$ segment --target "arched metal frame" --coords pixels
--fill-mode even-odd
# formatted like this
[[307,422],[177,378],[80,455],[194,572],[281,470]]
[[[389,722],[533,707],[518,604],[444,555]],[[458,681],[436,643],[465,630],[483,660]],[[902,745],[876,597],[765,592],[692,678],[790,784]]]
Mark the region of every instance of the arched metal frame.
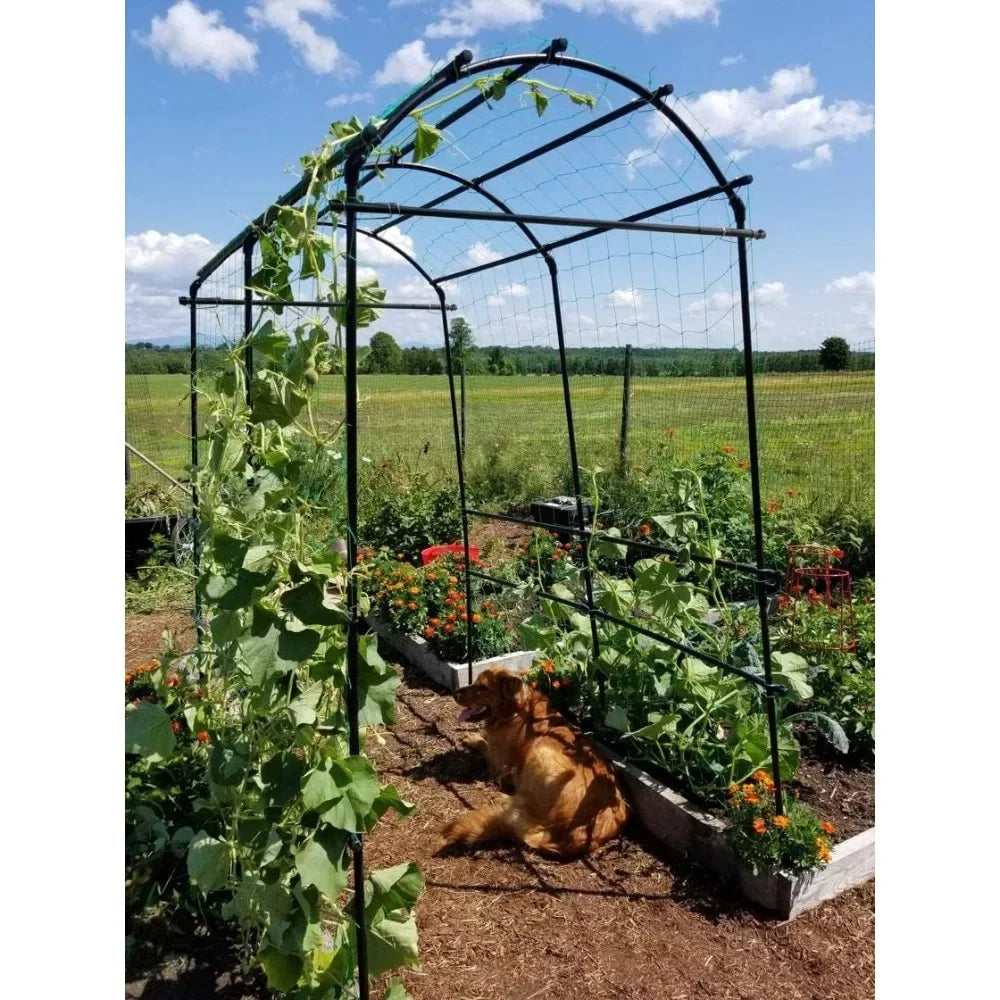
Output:
[[[472,509],[466,503],[464,462],[447,314],[456,307],[447,303],[444,283],[533,256],[541,256],[549,271],[566,417],[568,449],[580,528],[566,531],[583,539],[609,538],[586,523],[578,461],[555,250],[604,232],[623,230],[733,237],[737,244],[755,556],[753,565],[720,560],[716,563],[754,576],[762,636],[763,676],[754,674],[627,620],[616,618],[596,607],[590,568],[585,569],[586,603],[548,594],[542,595],[589,616],[595,659],[599,652],[598,621],[613,622],[710,663],[759,687],[765,695],[777,811],[784,811],[778,753],[776,699],[785,689],[772,681],[767,588],[780,580],[780,572],[765,567],[753,369],[747,239],[763,238],[764,232],[746,229],[746,207],[736,191],[752,182],[749,176],[728,180],[700,139],[663,100],[673,91],[669,84],[650,90],[606,66],[566,55],[566,39],[554,39],[541,52],[507,55],[474,62],[472,53],[466,50],[405,97],[379,126],[369,124],[330,159],[342,167],[345,201],[330,204],[321,215],[325,224],[345,230],[346,269],[344,298],[345,320],[345,446],[347,465],[347,541],[349,566],[356,562],[358,517],[357,502],[357,238],[359,233],[392,249],[420,275],[434,292],[438,303],[385,303],[380,309],[429,309],[440,312],[449,387],[464,548],[466,605],[471,609],[473,577],[506,583],[472,568],[469,556],[469,516],[536,525],[531,519]],[[636,94],[634,100],[471,180],[432,164],[404,162],[412,142],[385,158],[368,159],[414,111],[445,88],[471,76],[507,70],[506,85],[547,63],[591,73]],[[486,182],[646,106],[657,109],[684,138],[716,181],[715,185],[621,219],[604,220],[532,215],[516,212],[485,187]],[[198,468],[197,357],[197,308],[201,306],[243,306],[243,339],[253,332],[253,307],[278,304],[268,300],[255,300],[250,289],[253,253],[259,234],[267,230],[279,207],[297,203],[306,194],[307,182],[303,179],[226,245],[198,273],[182,303],[190,308],[192,467]],[[447,274],[433,276],[411,255],[381,234],[407,219],[420,217],[491,221],[515,224],[531,245],[526,250]],[[454,187],[421,206],[358,201],[359,190],[385,170],[421,171],[456,182]],[[360,622],[357,581],[348,577],[347,700],[350,752],[360,752],[358,643]],[[654,216],[725,194],[733,217],[734,227],[683,226],[649,222]],[[360,998],[368,998],[367,950],[364,920],[364,871],[362,843],[358,837],[352,839]],[[203,283],[238,250],[243,252],[244,297],[237,299],[198,298]],[[491,205],[493,211],[441,209],[442,204],[465,192],[474,192]],[[435,123],[442,131],[485,103],[490,95],[481,92]],[[536,225],[575,226],[580,232],[543,243],[530,227]],[[612,540],[649,554],[672,553],[670,547],[616,537]],[[372,228],[359,228],[358,214],[389,215],[389,219]],[[330,302],[289,300],[282,305],[329,307]],[[469,680],[473,678],[471,640],[468,646]],[[200,608],[196,606],[196,622],[201,630]],[[597,672],[603,694],[605,678]]]

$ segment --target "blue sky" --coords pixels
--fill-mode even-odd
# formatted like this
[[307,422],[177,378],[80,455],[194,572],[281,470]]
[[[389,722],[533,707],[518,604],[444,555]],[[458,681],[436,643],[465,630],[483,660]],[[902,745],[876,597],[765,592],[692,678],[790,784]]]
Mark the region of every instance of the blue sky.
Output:
[[[729,176],[752,172],[751,223],[768,231],[768,239],[753,246],[759,347],[813,347],[833,332],[855,342],[874,338],[874,60],[872,3],[781,3],[762,0],[376,0],[354,5],[338,0],[258,0],[254,3],[131,0],[126,10],[126,234],[127,340],[183,335],[187,318],[174,303],[198,265],[295,180],[287,168],[321,140],[330,121],[355,114],[365,119],[395,100],[456,49],[471,47],[479,56],[538,49],[552,36],[567,36],[571,53],[608,64],[647,84],[673,83],[688,113],[718,141],[712,148]],[[734,338],[730,244],[716,244],[678,264],[674,248],[621,237],[560,262],[569,271],[564,287],[572,343],[612,343],[726,345]],[[544,178],[572,160],[541,161],[530,177],[534,192],[521,192],[512,176],[502,195],[523,211],[554,209],[587,216],[629,211],[628,190],[668,191],[678,176],[646,117],[629,133],[599,138],[580,157],[608,155],[608,170],[568,178],[554,194]],[[474,287],[455,288],[455,301],[479,329],[481,342],[536,343],[547,339],[545,285],[531,268],[516,273],[506,267]],[[437,273],[517,246],[481,227],[438,227],[423,221],[403,230],[399,238]],[[455,170],[458,156],[493,164],[517,152],[524,116],[494,115],[495,128],[459,132],[434,161]],[[429,317],[409,315],[379,323],[405,343],[437,343],[438,333]],[[553,101],[536,143],[552,137],[596,113]],[[371,258],[392,297],[425,297],[393,263]],[[627,95],[609,92],[597,113],[620,104]],[[608,185],[606,197],[585,202],[594,185]],[[397,201],[409,190],[397,180]],[[588,89],[578,74],[570,85]]]

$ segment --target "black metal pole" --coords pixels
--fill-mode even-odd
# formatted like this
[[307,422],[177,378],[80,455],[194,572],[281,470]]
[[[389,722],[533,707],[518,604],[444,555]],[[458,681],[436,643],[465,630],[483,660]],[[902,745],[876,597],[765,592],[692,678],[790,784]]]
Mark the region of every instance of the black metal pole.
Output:
[[[359,596],[357,578],[355,573],[356,563],[358,519],[357,484],[358,471],[357,412],[358,387],[357,380],[357,213],[349,208],[346,212],[345,313],[344,335],[345,349],[345,424],[347,468],[347,598],[349,617],[347,629],[347,684],[346,693],[349,734],[349,751],[352,756],[360,753],[359,709]],[[365,919],[363,846],[360,836],[352,840],[354,888],[354,915],[356,930],[359,994],[360,1000],[368,1000],[369,994],[366,924]],[[348,200],[354,201],[357,191],[362,157],[354,155],[345,163],[344,178]]]
[[632,344],[626,344],[625,351],[621,420],[619,449],[619,470],[621,475],[625,474],[627,466],[627,458],[629,427],[632,367]]
[[452,418],[461,513],[463,546],[465,557],[465,569],[464,578],[466,601],[466,656],[468,667],[468,684],[472,683],[474,679],[473,673],[474,655],[472,636],[473,624],[472,620],[471,561],[468,515],[466,500],[464,469],[465,437],[464,430],[464,380],[463,384],[463,423],[460,429],[458,406],[456,395],[451,339],[445,308],[445,293],[435,282],[434,287],[438,294],[440,302]]
[[125,449],[125,483],[127,484],[131,482],[132,477],[131,473],[130,458],[128,449]]
[[[624,217],[626,222],[638,221],[704,200],[724,192],[729,192],[752,182],[752,175],[747,175],[722,185],[717,185]],[[445,275],[439,276],[436,280],[443,282],[467,276],[527,258],[540,251],[534,249],[530,249]],[[542,245],[541,250],[550,252],[603,233],[605,229],[598,227],[580,232]]]
[[[778,739],[776,693],[770,686],[772,682],[771,648],[768,620],[768,599],[762,574],[765,561],[757,431],[749,284],[746,239],[738,237],[738,264],[741,295],[741,312],[743,339],[743,353],[754,532],[755,560],[758,572],[755,587],[759,610],[764,678],[767,685],[766,703],[776,812],[784,813]],[[745,222],[745,207],[739,198],[734,206],[737,224],[741,229]]]
[[[315,300],[287,300],[262,298],[264,299],[250,299],[250,306],[281,307],[328,308],[346,308],[347,303],[343,301]],[[381,310],[391,310],[436,311],[440,307],[435,303],[383,303],[373,303],[371,307]],[[247,301],[245,297],[237,298],[211,297],[198,299],[200,305],[209,306],[246,305]],[[181,296],[178,300],[181,305],[191,305],[190,296]],[[446,307],[450,312],[456,310],[457,306],[453,304]]]
[[667,223],[655,223],[622,219],[602,219],[522,213],[500,213],[484,210],[433,208],[426,208],[387,202],[353,202],[347,201],[338,206],[343,210],[348,206],[357,211],[373,215],[391,215],[408,214],[412,216],[439,219],[454,219],[464,221],[481,221],[501,223],[521,222],[527,224],[547,225],[586,229],[614,230],[724,237],[766,238],[766,231],[745,229],[741,227],[702,226]]
[[[251,290],[253,253],[255,241],[253,236],[249,236],[243,245],[244,312],[243,321],[243,342],[249,341],[253,327],[253,295]],[[251,345],[245,343],[244,352],[246,375],[245,397],[248,408],[252,408],[253,353]]]
[[460,366],[461,407],[461,445],[463,458],[465,457],[466,451],[466,442],[467,438],[466,431],[466,370],[464,356]]
[[[544,256],[549,270],[553,297],[553,304],[561,372],[573,488],[576,498],[578,519],[581,528],[587,528],[584,511],[568,370],[557,265],[553,257],[546,252]],[[584,578],[595,665],[600,653],[597,619],[594,613],[595,606],[592,574],[589,559],[584,564]],[[598,670],[597,675],[600,700],[604,705],[605,687],[603,674]]]
[[[504,174],[547,153],[566,145],[619,119],[649,104],[649,97],[639,97],[618,108],[571,131],[476,177],[471,183],[477,186]],[[425,208],[433,208],[454,198],[467,189],[467,185],[458,185],[422,205]],[[407,220],[411,216],[401,215],[380,225],[375,231],[380,233]],[[653,97],[661,99],[670,95],[674,88],[668,84],[660,87],[653,93]]]
[[189,288],[190,310],[190,348],[189,373],[191,441],[191,479],[192,517],[195,526],[192,557],[195,580],[194,593],[194,618],[196,643],[199,647],[205,631],[202,620],[201,596],[198,578],[200,569],[201,541],[200,527],[198,523],[199,503],[197,480],[197,472],[199,459],[198,436],[198,408],[197,385],[198,349],[197,334],[197,295],[201,285],[201,279],[196,279]]

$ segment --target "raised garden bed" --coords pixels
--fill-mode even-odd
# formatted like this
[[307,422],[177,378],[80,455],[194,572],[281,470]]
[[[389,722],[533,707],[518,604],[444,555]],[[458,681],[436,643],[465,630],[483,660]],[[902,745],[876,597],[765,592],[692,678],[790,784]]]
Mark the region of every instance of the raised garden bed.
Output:
[[[648,773],[625,761],[618,753],[599,743],[594,743],[600,753],[615,766],[624,781],[636,816],[649,833],[674,853],[690,859],[739,889],[743,896],[788,921],[823,902],[872,879],[875,873],[875,827],[869,828],[833,846],[832,859],[826,867],[798,876],[755,874],[739,859],[726,840],[724,822],[696,805]],[[467,663],[452,663],[439,659],[420,636],[399,636],[375,616],[369,615],[366,622],[399,657],[452,692],[469,682]],[[474,662],[473,678],[491,667],[501,666],[519,673],[531,669],[534,652],[520,651]]]
[[[426,640],[419,636],[406,636],[396,633],[375,615],[369,614],[366,619],[368,625],[396,654],[450,691],[454,691],[470,682],[468,663],[455,663],[440,659],[432,650]],[[515,651],[494,657],[475,661],[473,665],[473,680],[490,667],[501,667],[520,673],[530,669],[535,653],[531,651]]]

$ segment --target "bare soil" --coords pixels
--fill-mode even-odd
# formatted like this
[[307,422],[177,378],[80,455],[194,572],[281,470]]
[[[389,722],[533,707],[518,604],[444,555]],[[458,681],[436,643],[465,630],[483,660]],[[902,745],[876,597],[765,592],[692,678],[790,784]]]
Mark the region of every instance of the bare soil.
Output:
[[498,846],[466,854],[438,855],[439,828],[461,810],[487,802],[498,793],[487,777],[484,763],[460,747],[460,736],[473,727],[458,724],[458,705],[421,676],[409,671],[398,695],[397,720],[381,746],[368,748],[383,775],[420,808],[411,819],[387,818],[366,841],[366,864],[377,867],[414,858],[422,867],[428,886],[417,907],[423,969],[402,975],[414,1000],[530,1000],[535,997],[599,1000],[614,998],[755,998],[777,994],[789,1000],[845,1000],[874,996],[874,888],[871,882],[784,925],[722,890],[709,876],[669,858],[638,829],[587,858],[571,862],[550,861],[516,847]]
[[194,627],[190,612],[176,611],[165,611],[145,614],[137,614],[125,615],[125,669],[129,670],[141,664],[148,662],[162,653],[163,649],[162,632],[168,628],[174,635],[175,648],[183,651],[194,644]]
[[[779,922],[723,889],[707,874],[669,857],[637,828],[584,860],[554,862],[515,847],[502,845],[468,853],[440,854],[438,832],[447,820],[498,795],[480,759],[459,746],[462,734],[474,727],[457,723],[459,708],[452,698],[414,671],[407,671],[397,699],[397,719],[378,746],[371,740],[367,749],[383,776],[419,808],[408,820],[390,813],[366,840],[366,868],[376,868],[416,859],[428,886],[417,906],[422,968],[401,974],[414,1000],[644,1000],[757,999],[775,995],[787,1000],[857,1000],[874,997],[874,883],[868,883],[788,923]],[[172,958],[156,969],[138,974],[125,985],[127,999],[155,1000],[216,998],[245,1000],[267,996],[257,981],[242,977],[232,950],[195,946],[185,958]],[[843,812],[843,830],[862,797],[829,764],[805,765],[801,796],[828,800]],[[126,662],[132,666],[158,652],[162,628],[189,629],[187,615],[132,615],[126,627]],[[373,984],[372,997],[382,999],[384,984]]]

